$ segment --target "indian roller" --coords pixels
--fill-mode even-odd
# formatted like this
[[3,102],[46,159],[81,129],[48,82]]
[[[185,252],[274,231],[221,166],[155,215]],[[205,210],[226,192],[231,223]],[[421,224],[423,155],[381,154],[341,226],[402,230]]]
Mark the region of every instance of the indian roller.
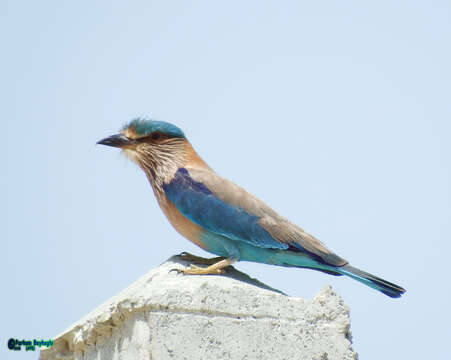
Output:
[[249,261],[281,266],[313,269],[332,275],[346,275],[393,298],[399,297],[405,292],[403,288],[352,266],[347,261],[330,250],[319,240],[277,213],[262,201],[234,183],[218,175],[196,152],[181,129],[167,122],[143,119],[134,119],[117,134],[100,140],[98,144],[121,148],[125,154],[143,170],[149,181],[159,205],[173,227],[182,235],[203,249],[218,256],[206,268],[193,265],[181,272],[185,274],[219,274],[236,261]]

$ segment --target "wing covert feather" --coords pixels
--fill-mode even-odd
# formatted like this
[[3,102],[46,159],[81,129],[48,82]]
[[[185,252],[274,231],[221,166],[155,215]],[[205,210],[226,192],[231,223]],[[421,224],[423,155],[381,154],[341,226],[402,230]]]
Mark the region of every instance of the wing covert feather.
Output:
[[192,178],[186,169],[180,168],[177,172],[172,180],[167,184],[162,185],[166,195],[182,214],[195,223],[207,230],[227,237],[236,241],[244,241],[263,248],[287,249],[289,246],[276,240],[258,223],[259,217],[247,212],[245,209],[235,206],[220,199],[205,183],[196,180]]
[[[197,220],[202,227],[213,218],[215,223],[206,227],[211,231],[222,229],[221,233],[237,240],[246,241],[258,246],[279,249],[286,249],[290,246],[300,251],[304,251],[314,254],[330,265],[341,266],[348,262],[328,249],[323,243],[294,224],[279,215],[262,201],[239,186],[230,181],[223,178],[210,169],[187,168],[187,173],[184,181],[188,181],[187,176],[193,181],[204,186],[211,194],[197,197],[203,198],[201,206],[210,207],[211,211],[219,213],[219,217],[209,212],[209,215]],[[228,217],[227,222],[221,225],[220,219],[224,216]],[[240,218],[246,219],[246,214],[251,217],[253,221],[241,221]],[[184,209],[188,212],[193,212],[193,210]],[[201,212],[198,208],[194,213]],[[191,208],[195,207],[192,203]]]

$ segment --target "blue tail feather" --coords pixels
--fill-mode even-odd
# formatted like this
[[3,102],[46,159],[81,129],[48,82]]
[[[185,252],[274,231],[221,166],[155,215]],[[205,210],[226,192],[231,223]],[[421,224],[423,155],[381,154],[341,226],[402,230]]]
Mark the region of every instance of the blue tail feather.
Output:
[[350,265],[345,265],[336,269],[343,275],[346,275],[358,281],[379,291],[390,297],[395,298],[399,298],[406,291],[401,287],[392,283],[356,268]]

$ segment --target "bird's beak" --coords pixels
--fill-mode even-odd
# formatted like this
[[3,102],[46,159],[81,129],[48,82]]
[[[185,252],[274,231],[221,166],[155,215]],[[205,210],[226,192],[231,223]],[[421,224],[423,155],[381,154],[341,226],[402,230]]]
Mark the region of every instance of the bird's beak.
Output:
[[121,148],[126,147],[131,145],[135,142],[134,141],[121,134],[116,134],[103,139],[97,142],[97,144],[107,145],[108,146]]

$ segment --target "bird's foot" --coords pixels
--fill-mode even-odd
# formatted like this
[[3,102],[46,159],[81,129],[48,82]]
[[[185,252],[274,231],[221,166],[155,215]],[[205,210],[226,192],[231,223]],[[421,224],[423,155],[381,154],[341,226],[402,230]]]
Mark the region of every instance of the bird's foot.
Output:
[[178,255],[182,260],[193,263],[204,265],[212,265],[224,259],[224,257],[208,258],[204,258],[197,256],[191,254],[187,252],[182,252],[182,253]]
[[196,266],[197,265],[192,265],[188,268],[183,270],[184,275],[198,275],[217,274],[221,274],[225,272],[225,270],[220,268],[215,268],[211,266],[205,268]]
[[[229,266],[237,260],[233,259],[228,259],[220,258],[223,259],[205,268],[192,265],[186,269],[173,269],[170,271],[175,271],[178,273],[182,273],[185,275],[198,275],[217,274],[221,274],[225,272],[224,268]],[[204,259],[207,260],[212,260],[210,259]]]

